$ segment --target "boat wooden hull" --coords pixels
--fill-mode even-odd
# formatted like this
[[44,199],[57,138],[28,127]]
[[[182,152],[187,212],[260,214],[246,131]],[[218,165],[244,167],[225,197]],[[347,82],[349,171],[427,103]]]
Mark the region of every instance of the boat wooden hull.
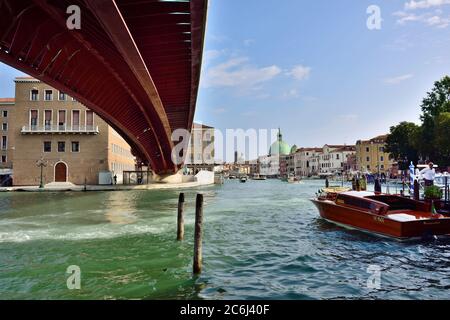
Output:
[[386,216],[379,215],[352,208],[341,206],[331,201],[313,200],[312,201],[318,209],[321,217],[328,221],[341,225],[380,235],[401,239],[420,238],[436,235],[450,235],[450,219],[431,219],[402,222],[391,219]]

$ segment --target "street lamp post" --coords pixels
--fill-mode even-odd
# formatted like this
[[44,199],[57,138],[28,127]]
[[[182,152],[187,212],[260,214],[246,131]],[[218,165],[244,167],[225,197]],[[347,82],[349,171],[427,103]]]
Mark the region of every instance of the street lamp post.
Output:
[[42,156],[36,163],[37,166],[40,167],[40,184],[39,188],[41,189],[44,188],[43,179],[43,168],[47,166],[47,160],[46,162]]

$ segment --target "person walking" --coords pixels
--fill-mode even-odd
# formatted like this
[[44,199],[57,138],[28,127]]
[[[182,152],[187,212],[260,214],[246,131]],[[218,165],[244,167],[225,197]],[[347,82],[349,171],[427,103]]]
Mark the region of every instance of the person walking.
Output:
[[434,168],[434,164],[431,162],[430,162],[427,167],[420,171],[420,175],[424,178],[425,184],[426,187],[433,186],[436,175],[435,169]]

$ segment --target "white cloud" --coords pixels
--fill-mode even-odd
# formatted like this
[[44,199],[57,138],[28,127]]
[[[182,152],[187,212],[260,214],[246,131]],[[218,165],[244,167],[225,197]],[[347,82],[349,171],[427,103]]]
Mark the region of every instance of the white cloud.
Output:
[[450,24],[450,17],[442,17],[442,10],[435,10],[434,13],[429,12],[421,14],[409,13],[410,12],[401,11],[395,12],[393,15],[398,17],[397,24],[404,25],[409,22],[420,22],[432,27],[441,28],[447,28]]
[[293,77],[298,80],[304,80],[309,78],[311,71],[311,69],[312,68],[301,65],[296,65],[298,66],[295,66],[286,74]]
[[396,12],[395,11],[394,16],[398,16],[397,23],[402,25],[408,23],[406,22],[419,21],[423,20],[423,16],[410,13],[402,12],[404,11],[398,11],[400,12]]
[[425,22],[429,25],[431,26],[435,26],[439,28],[445,28],[449,26],[450,24],[450,18],[443,18],[439,16],[435,15],[437,16],[434,16],[427,18]]
[[294,98],[298,98],[300,95],[298,90],[296,89],[291,89],[283,93],[283,98],[289,99]]
[[410,1],[405,3],[405,9],[407,10],[426,9],[434,7],[439,7],[444,5],[448,5],[450,4],[450,0],[422,0],[418,1],[412,0]]
[[406,75],[395,76],[397,77],[388,78],[384,79],[384,83],[387,84],[391,85],[395,85],[407,80],[413,78],[413,74],[404,74]]
[[236,58],[232,58],[222,63],[207,69],[202,80],[202,86],[206,88],[213,87],[241,87],[252,88],[260,84],[271,80],[281,73],[281,69],[275,65],[259,68],[249,64],[249,59],[244,57],[238,57]]

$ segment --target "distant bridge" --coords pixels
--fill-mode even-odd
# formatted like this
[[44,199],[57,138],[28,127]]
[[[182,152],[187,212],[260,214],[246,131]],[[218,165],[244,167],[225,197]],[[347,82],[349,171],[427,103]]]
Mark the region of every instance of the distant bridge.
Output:
[[[173,1],[143,0],[0,0],[0,61],[26,73],[72,96],[94,111],[116,130],[131,146],[137,157],[148,163],[157,174],[171,174],[180,168],[171,161],[172,146],[171,135],[174,130],[182,128],[191,131],[198,93],[207,13],[207,0]],[[71,15],[69,8],[74,5],[80,8],[81,29],[70,30],[66,22]]]

